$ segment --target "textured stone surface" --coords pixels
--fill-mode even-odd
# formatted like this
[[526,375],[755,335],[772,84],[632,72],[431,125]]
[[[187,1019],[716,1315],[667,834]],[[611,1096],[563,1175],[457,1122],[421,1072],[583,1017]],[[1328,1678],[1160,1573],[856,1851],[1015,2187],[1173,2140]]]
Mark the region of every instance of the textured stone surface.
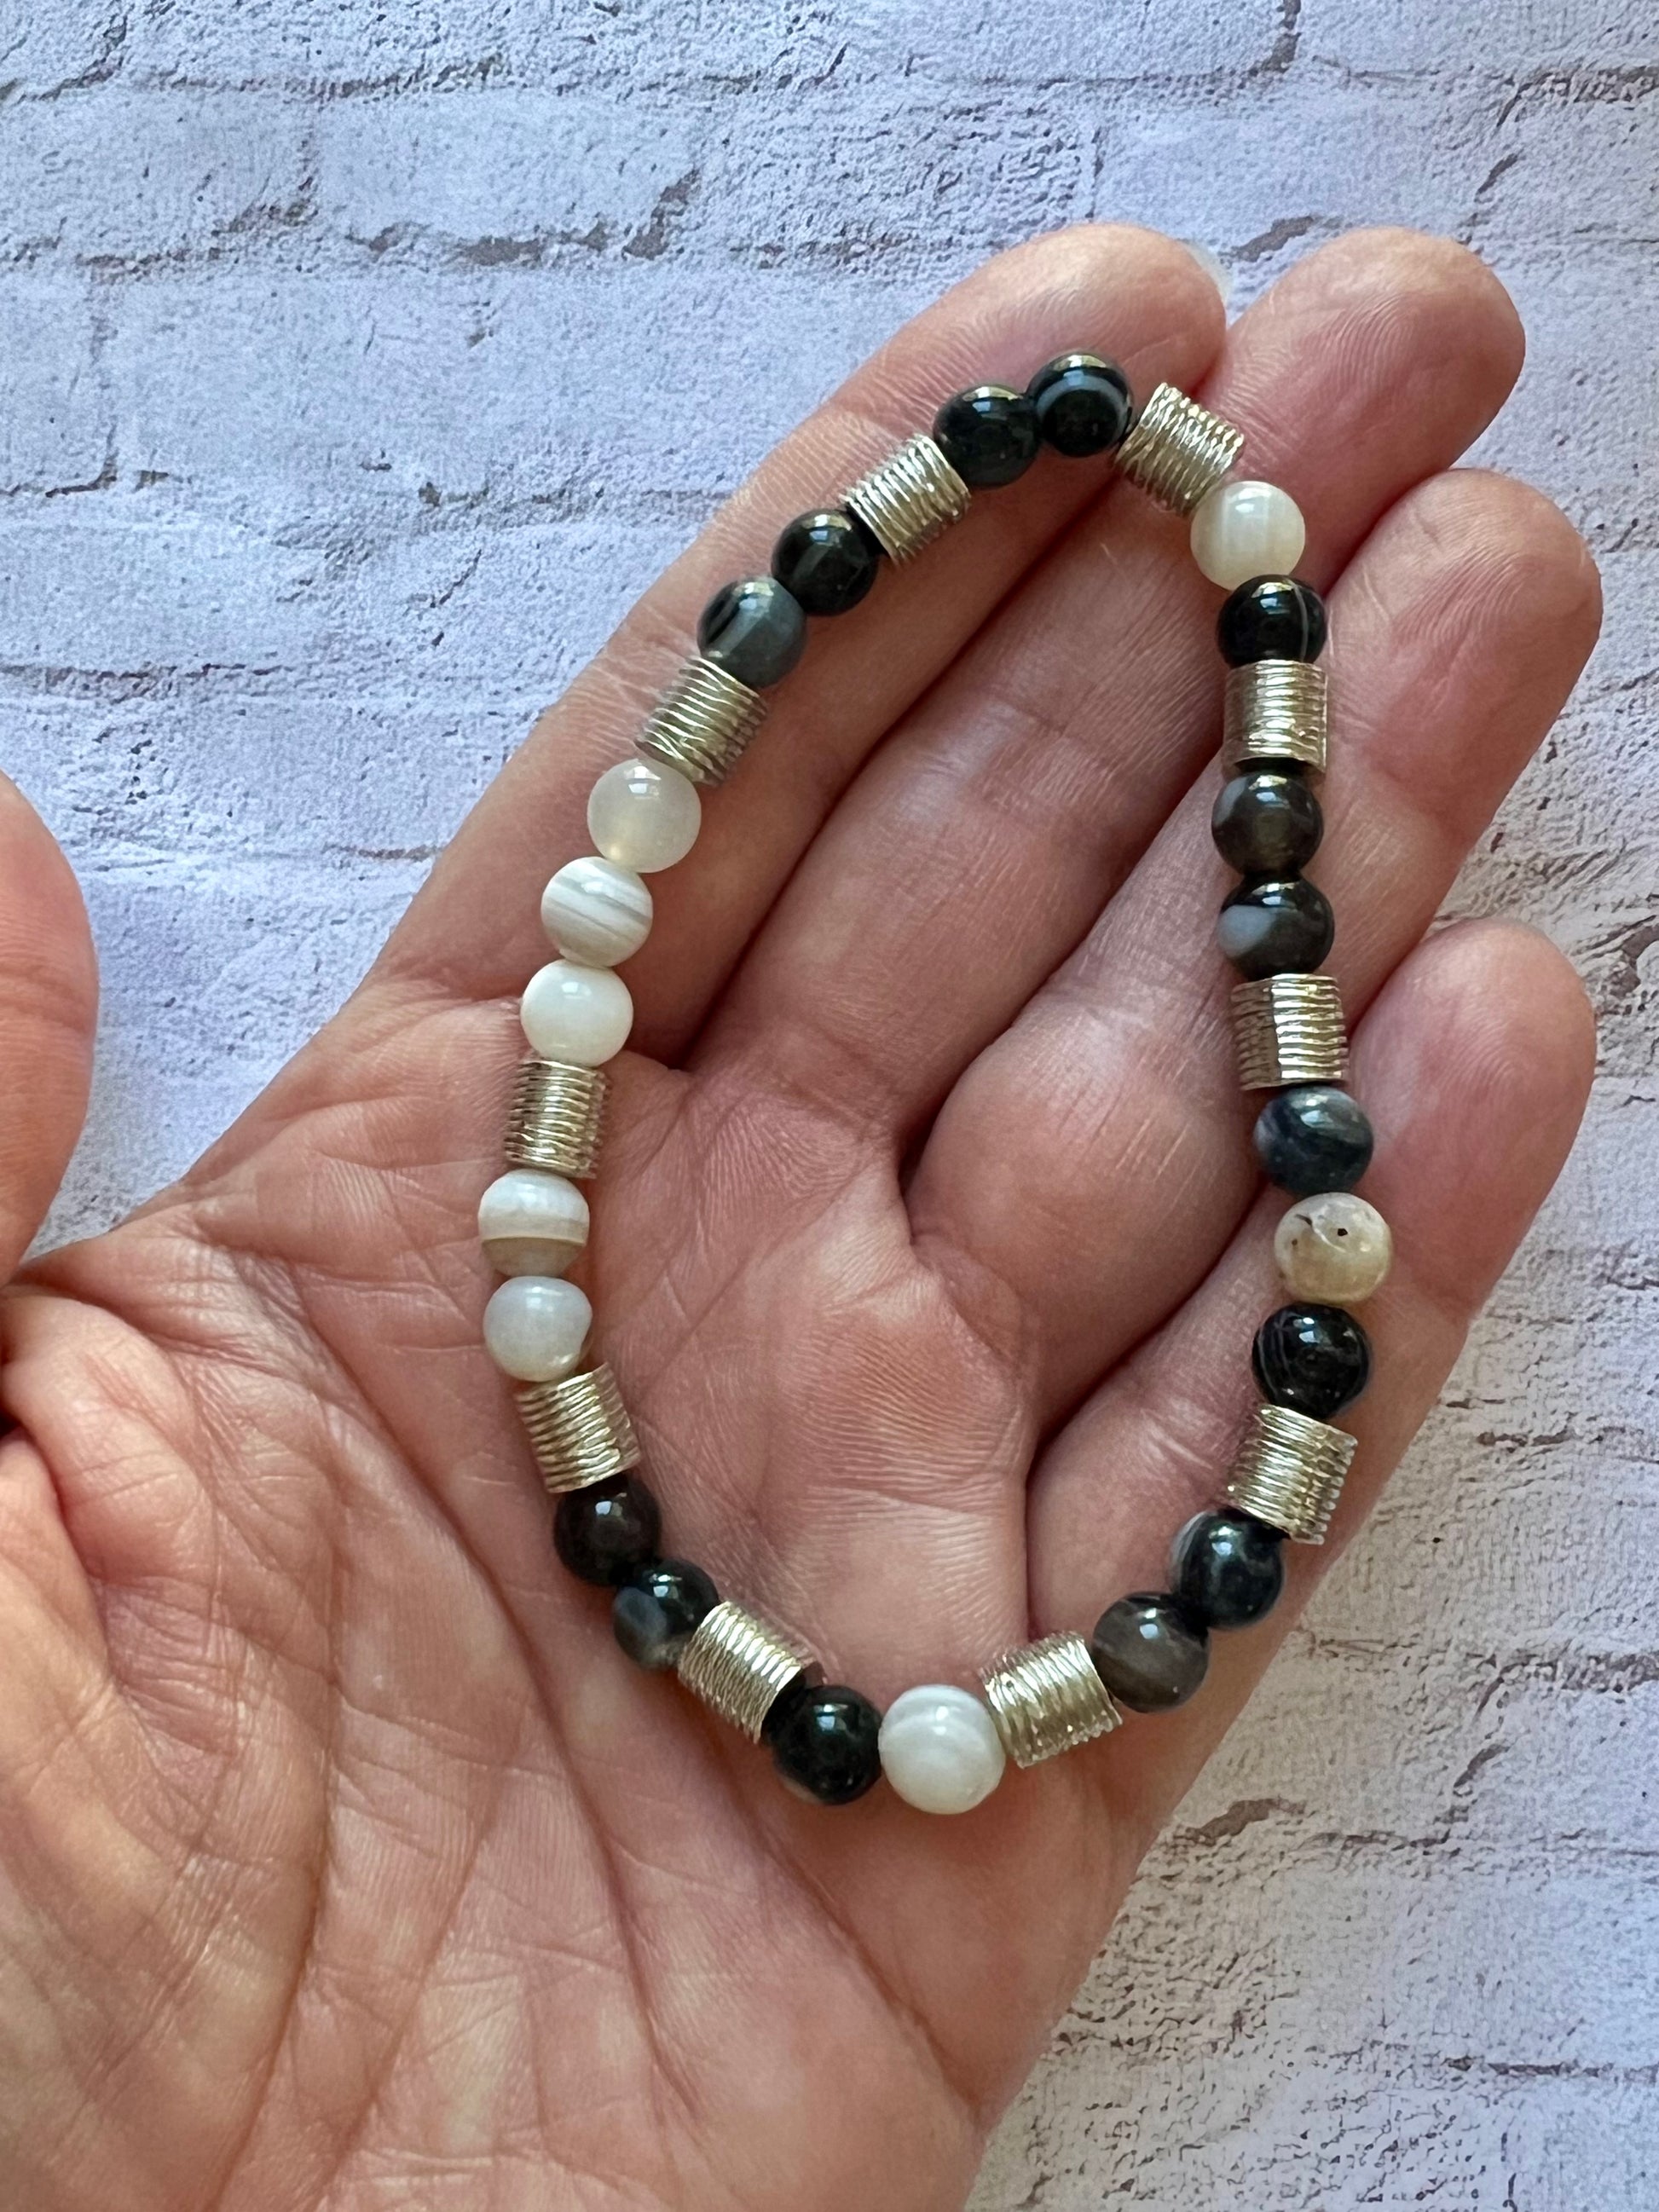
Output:
[[[347,990],[462,811],[542,705],[757,453],[901,317],[995,246],[1075,216],[1125,213],[1214,245],[1247,299],[1306,245],[1377,218],[1419,222],[1471,241],[1512,286],[1531,327],[1529,368],[1485,456],[1544,483],[1589,535],[1607,569],[1610,626],[1584,689],[1462,881],[1457,908],[1518,910],[1548,929],[1584,966],[1604,1022],[1603,1073],[1582,1149],[1394,1491],[1149,1867],[1121,1929],[989,2155],[975,2212],[1257,2204],[1291,2212],[1434,2204],[1464,2212],[1649,2212],[1659,2170],[1659,1645],[1648,1568],[1659,1552],[1659,1081],[1651,743],[1658,680],[1654,363],[1659,333],[1659,44],[1649,0],[1261,0],[1102,7],[1097,0],[775,0],[720,9],[697,0],[395,0],[359,9],[329,0],[29,0],[0,22],[0,757],[42,806],[80,868],[101,945],[106,991],[94,1121],[53,1228],[91,1228],[185,1163]],[[672,410],[641,410],[641,383],[676,394]]]

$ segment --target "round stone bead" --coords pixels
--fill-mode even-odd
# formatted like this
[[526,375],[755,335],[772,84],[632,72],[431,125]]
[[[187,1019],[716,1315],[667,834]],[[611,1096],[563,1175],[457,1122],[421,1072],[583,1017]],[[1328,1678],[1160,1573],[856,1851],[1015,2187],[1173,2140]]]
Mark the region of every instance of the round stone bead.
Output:
[[1283,1217],[1274,1235],[1274,1257],[1286,1285],[1297,1297],[1346,1306],[1359,1304],[1379,1289],[1390,1270],[1393,1242],[1387,1223],[1375,1207],[1352,1193],[1336,1191],[1304,1197]]
[[806,621],[800,605],[775,576],[768,575],[726,584],[713,596],[699,618],[697,645],[703,657],[753,690],[779,684],[799,662],[806,641]]
[[818,1686],[799,1680],[782,1692],[766,1717],[762,1731],[780,1775],[795,1793],[818,1803],[833,1806],[848,1803],[866,1794],[880,1777],[879,1736],[881,1717],[875,1706],[853,1688],[837,1685]]
[[1327,617],[1322,600],[1312,588],[1293,577],[1262,575],[1240,584],[1224,604],[1218,617],[1217,635],[1221,654],[1230,665],[1237,666],[1270,659],[1315,661],[1319,658],[1327,639]]
[[882,1720],[878,1740],[880,1763],[892,1789],[905,1802],[927,1814],[955,1815],[973,1809],[994,1790],[1003,1775],[1006,1756],[991,1713],[979,1698],[956,1685],[924,1685],[905,1691],[890,1705]]
[[622,867],[645,874],[672,866],[690,851],[700,830],[701,804],[696,787],[677,770],[637,757],[615,764],[598,779],[590,795],[587,813],[588,830],[601,855]]
[[1010,483],[1025,472],[1036,458],[1041,443],[1036,408],[1030,398],[1006,386],[989,383],[955,395],[940,408],[933,425],[933,438],[959,477],[972,488],[993,488]]
[[662,1558],[635,1571],[617,1588],[612,1607],[613,1631],[622,1650],[636,1664],[650,1671],[661,1671],[674,1667],[695,1629],[720,1600],[714,1583],[702,1569],[687,1561]]
[[589,1207],[577,1186],[556,1174],[536,1170],[517,1168],[498,1177],[483,1193],[478,1208],[478,1232],[485,1255],[493,1267],[507,1276],[562,1276],[586,1244],[589,1231]]
[[1240,887],[1224,902],[1218,917],[1216,933],[1220,951],[1246,980],[1256,980],[1276,974],[1311,972],[1330,952],[1335,934],[1334,915],[1323,894],[1310,880],[1298,876],[1253,881]]
[[1201,1514],[1188,1522],[1176,1537],[1172,1553],[1174,1593],[1188,1616],[1211,1631],[1245,1627],[1264,1618],[1281,1595],[1285,1576],[1280,1534],[1243,1513],[1231,1510]]
[[559,959],[538,970],[525,990],[520,1003],[521,1024],[533,1051],[546,1059],[582,1067],[597,1067],[614,1057],[624,1046],[632,1024],[633,1006],[627,986],[611,970]]
[[772,556],[772,574],[809,617],[832,617],[849,611],[861,602],[875,583],[882,556],[878,541],[854,515],[841,509],[805,514],[789,524],[777,539]]
[[1371,1359],[1368,1338],[1355,1320],[1338,1306],[1300,1303],[1282,1307],[1265,1319],[1256,1334],[1252,1352],[1252,1368],[1265,1400],[1318,1420],[1328,1421],[1361,1396],[1370,1380]]
[[552,877],[542,895],[541,916],[544,928],[561,954],[572,960],[595,967],[614,967],[638,951],[650,933],[654,904],[649,890],[637,872],[595,854],[568,862]]
[[514,1276],[499,1285],[486,1305],[483,1323],[485,1345],[493,1360],[505,1373],[523,1383],[558,1382],[575,1370],[593,1319],[590,1302],[578,1286],[559,1277]]
[[1255,1125],[1253,1141],[1262,1170],[1273,1182],[1297,1197],[1349,1189],[1364,1176],[1372,1158],[1374,1138],[1369,1118],[1348,1092],[1332,1085],[1294,1086],[1277,1094],[1264,1105]]
[[1230,590],[1264,574],[1289,574],[1301,557],[1305,544],[1305,526],[1301,512],[1290,495],[1274,484],[1257,480],[1224,478],[1207,493],[1194,511],[1190,526],[1190,546],[1198,568],[1212,582]]
[[1042,441],[1064,456],[1082,458],[1116,449],[1128,432],[1133,417],[1133,399],[1127,380],[1118,365],[1085,352],[1059,356],[1039,370],[1027,386]]
[[1118,1600],[1102,1614],[1090,1639],[1090,1652],[1104,1686],[1119,1703],[1134,1711],[1151,1712],[1170,1710],[1184,1703],[1201,1686],[1208,1664],[1207,1633],[1200,1622],[1183,1610],[1179,1601],[1166,1594],[1140,1593]]
[[556,1553],[568,1572],[598,1587],[616,1588],[656,1557],[660,1532],[660,1513],[653,1494],[644,1482],[630,1475],[622,1475],[563,1494],[554,1514],[554,1542]]
[[1231,777],[1217,796],[1212,812],[1212,836],[1222,859],[1244,876],[1285,876],[1295,874],[1312,859],[1322,837],[1322,813],[1317,799],[1302,775],[1276,769],[1250,769]]

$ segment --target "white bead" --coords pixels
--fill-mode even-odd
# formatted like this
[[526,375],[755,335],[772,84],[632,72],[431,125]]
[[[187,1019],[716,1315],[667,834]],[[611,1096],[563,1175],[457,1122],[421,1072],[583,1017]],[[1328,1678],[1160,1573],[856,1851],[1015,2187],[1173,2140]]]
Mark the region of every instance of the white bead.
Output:
[[879,1728],[878,1747],[883,1770],[890,1786],[902,1800],[923,1812],[946,1814],[969,1811],[988,1796],[1000,1781],[1006,1764],[1005,1750],[990,1712],[979,1698],[956,1685],[926,1685],[906,1690],[888,1708]]
[[1224,478],[1207,493],[1194,511],[1190,527],[1192,555],[1208,580],[1229,590],[1256,576],[1291,574],[1302,556],[1306,540],[1304,518],[1295,501],[1282,489],[1263,481]]
[[519,1276],[502,1283],[491,1296],[483,1314],[483,1340],[491,1357],[505,1373],[525,1383],[558,1381],[572,1372],[580,1359],[592,1318],[589,1300],[577,1286],[560,1278]]
[[653,905],[651,892],[636,872],[597,855],[570,861],[553,876],[544,892],[540,911],[544,927],[561,955],[598,968],[615,966],[640,950],[651,929]]
[[590,1209],[580,1189],[561,1176],[520,1168],[504,1174],[485,1189],[478,1207],[478,1233],[486,1257],[497,1271],[509,1276],[562,1276],[587,1242]]
[[626,1042],[633,1020],[632,1000],[626,985],[611,970],[558,959],[537,971],[524,992],[520,1006],[521,1023],[533,1052],[547,1059],[583,1067],[597,1067],[616,1056]]
[[613,862],[636,872],[649,872],[667,868],[683,859],[696,842],[701,823],[701,804],[696,786],[676,770],[638,757],[618,763],[599,777],[589,797],[588,827],[599,853]]
[[1362,1302],[1379,1288],[1389,1272],[1392,1258],[1392,1235],[1383,1217],[1365,1200],[1350,1193],[1336,1192],[1310,1196],[1297,1202],[1281,1219],[1274,1237],[1274,1257],[1285,1283],[1298,1297],[1346,1307]]

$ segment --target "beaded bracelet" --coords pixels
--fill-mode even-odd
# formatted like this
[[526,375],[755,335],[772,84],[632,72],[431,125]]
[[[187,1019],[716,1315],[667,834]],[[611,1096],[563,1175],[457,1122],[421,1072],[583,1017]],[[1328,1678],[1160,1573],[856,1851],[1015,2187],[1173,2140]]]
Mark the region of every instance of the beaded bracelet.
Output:
[[[1233,476],[1243,434],[1166,384],[1137,411],[1122,370],[1096,356],[1071,352],[1043,366],[1024,392],[988,383],[947,399],[927,436],[913,436],[828,507],[793,520],[775,544],[769,574],[724,586],[703,610],[693,653],[643,724],[635,757],[605,770],[592,788],[586,817],[597,853],[563,866],[545,888],[541,916],[559,957],[532,977],[520,1006],[531,1053],[516,1076],[502,1175],[483,1195],[478,1232],[501,1282],[483,1316],[487,1348],[509,1377],[555,1511],[557,1556],[581,1580],[611,1590],[616,1640],[641,1668],[671,1669],[722,1718],[769,1748],[786,1783],[816,1802],[852,1802],[884,1774],[898,1796],[925,1812],[961,1813],[986,1798],[1012,1759],[1027,1767],[1106,1734],[1122,1717],[1180,1706],[1205,1677],[1210,1633],[1260,1621],[1282,1591],[1284,1541],[1322,1542],[1356,1444],[1333,1420],[1369,1381],[1369,1341],[1347,1310],[1379,1287],[1391,1260],[1388,1225],[1352,1189],[1370,1164],[1373,1134],[1346,1089],[1346,1036],[1337,983],[1317,971],[1334,942],[1332,908],[1301,872],[1321,842],[1322,816],[1311,784],[1327,759],[1326,616],[1318,594],[1291,574],[1305,539],[1302,514],[1281,488]],[[659,1547],[660,1516],[615,1377],[603,1364],[580,1369],[592,1312],[564,1272],[586,1244],[589,1209],[576,1183],[595,1171],[610,1061],[629,1034],[633,1003],[615,969],[645,942],[653,908],[644,876],[683,860],[697,837],[703,790],[722,782],[762,724],[769,689],[799,661],[810,618],[845,615],[871,592],[884,562],[907,563],[966,513],[973,493],[1015,481],[1047,447],[1068,458],[1115,453],[1121,473],[1190,525],[1193,555],[1207,579],[1229,590],[1217,628],[1227,672],[1215,844],[1243,880],[1219,910],[1218,941],[1240,975],[1231,1007],[1242,1086],[1272,1092],[1254,1127],[1261,1167],[1296,1200],[1274,1236],[1274,1258],[1293,1298],[1261,1324],[1252,1357],[1261,1397],[1216,1510],[1197,1515],[1174,1540],[1170,1590],[1125,1595],[1107,1607],[1091,1635],[1057,1633],[1001,1654],[981,1675],[981,1697],[951,1683],[909,1688],[883,1715],[855,1689],[829,1683],[806,1644]]]

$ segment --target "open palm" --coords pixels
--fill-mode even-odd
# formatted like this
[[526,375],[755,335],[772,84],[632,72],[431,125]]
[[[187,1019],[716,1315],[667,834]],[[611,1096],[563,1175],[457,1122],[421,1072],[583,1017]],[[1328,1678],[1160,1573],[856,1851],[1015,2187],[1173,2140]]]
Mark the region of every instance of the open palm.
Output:
[[[641,605],[483,801],[361,991],[188,1178],[114,1231],[24,1269],[7,1302],[0,1510],[0,2197],[32,2212],[378,2212],[378,2208],[946,2208],[961,2203],[983,2137],[1099,1942],[1144,1848],[1249,1692],[1319,1558],[1301,1553],[1275,1623],[1224,1642],[1194,1705],[1008,1783],[969,1818],[929,1821],[884,1791],[833,1814],[798,1804],[753,1750],[616,1650],[602,1599],[562,1574],[509,1395],[480,1351],[477,1195],[493,1173],[543,880],[578,851],[592,777],[624,750],[710,588],[754,567],[782,520],[831,495],[953,388],[1085,346],[1206,392],[1309,518],[1308,574],[1330,594],[1337,738],[1319,874],[1342,924],[1335,957],[1380,1151],[1369,1188],[1397,1237],[1344,1530],[1409,1439],[1570,1143],[1589,1073],[1589,1020],[1574,977],[1540,939],[1493,924],[1423,936],[1465,852],[1559,708],[1595,633],[1595,573],[1556,510],[1510,482],[1449,467],[1499,405],[1520,361],[1513,310],[1480,264],[1449,245],[1388,233],[1346,240],[1305,261],[1227,333],[1210,284],[1182,249],[1137,230],[1087,229],[1006,254],[908,327],[773,458]],[[1253,1183],[1210,923],[1225,881],[1206,834],[1218,716],[1214,605],[1175,523],[1093,465],[1048,460],[815,641],[687,863],[657,880],[657,929],[629,973],[641,1018],[617,1080],[586,1275],[678,1551],[800,1631],[878,1702],[917,1680],[966,1680],[996,1650],[1157,1580],[1172,1531],[1214,1493],[1250,1393],[1245,1348],[1270,1296],[1271,1202]],[[0,805],[0,1260],[14,1269],[48,1205],[80,1122],[94,987],[79,899],[46,833],[14,793]]]

